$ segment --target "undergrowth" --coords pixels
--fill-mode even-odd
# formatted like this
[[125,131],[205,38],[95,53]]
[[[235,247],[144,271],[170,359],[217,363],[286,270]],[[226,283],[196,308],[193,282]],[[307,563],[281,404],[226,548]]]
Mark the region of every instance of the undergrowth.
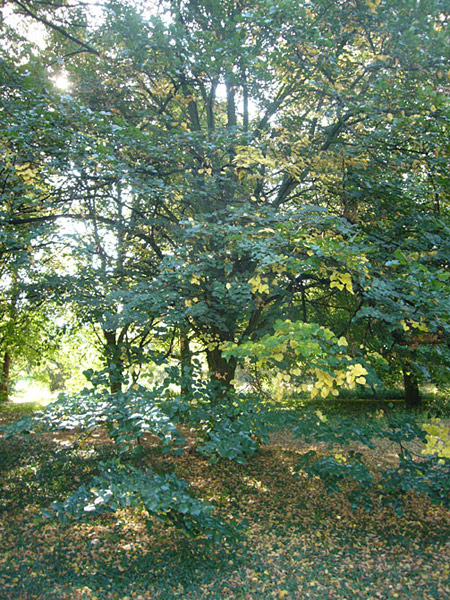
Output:
[[[80,441],[65,432],[26,435],[9,439],[0,438],[0,507],[2,550],[0,557],[0,586],[2,599],[77,600],[110,600],[191,599],[330,598],[340,599],[445,598],[450,594],[448,562],[449,556],[450,511],[432,505],[422,496],[409,493],[402,517],[390,506],[384,506],[373,492],[370,512],[360,508],[352,509],[349,497],[353,484],[344,482],[340,491],[328,496],[322,482],[301,472],[297,478],[292,477],[300,458],[312,450],[325,457],[323,446],[292,438],[290,431],[280,431],[244,465],[221,459],[212,465],[191,443],[189,429],[184,430],[189,450],[180,456],[159,453],[154,437],[146,435],[142,442],[143,452],[129,458],[130,468],[150,469],[161,477],[170,472],[190,481],[195,496],[215,505],[219,517],[245,524],[240,536],[216,544],[202,535],[187,538],[169,522],[164,524],[136,506],[121,507],[114,514],[104,513],[89,521],[60,523],[41,516],[50,502],[61,501],[97,474],[99,461],[105,463],[117,456],[117,448],[102,430]],[[390,460],[388,445],[382,451],[367,449],[368,466],[374,477]],[[347,456],[346,448],[339,454]]]

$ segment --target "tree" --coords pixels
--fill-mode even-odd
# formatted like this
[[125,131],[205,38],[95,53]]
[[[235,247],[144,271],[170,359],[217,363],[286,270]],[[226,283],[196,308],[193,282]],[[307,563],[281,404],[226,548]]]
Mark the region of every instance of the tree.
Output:
[[[127,247],[126,282],[117,279],[114,292],[131,320],[136,317],[133,289],[149,302],[140,314],[162,317],[175,330],[187,329],[204,345],[212,377],[230,386],[236,363],[222,357],[222,345],[263,335],[272,315],[288,316],[299,302],[301,315],[345,314],[326,303],[343,297],[350,325],[386,315],[380,295],[372,284],[381,253],[390,253],[389,241],[400,233],[399,246],[405,250],[417,244],[443,216],[447,189],[444,175],[447,96],[448,15],[442,2],[429,0],[424,7],[408,0],[400,3],[362,2],[305,5],[291,2],[247,4],[232,2],[166,2],[157,15],[125,2],[104,3],[104,16],[95,23],[69,2],[55,13],[45,2],[35,9],[25,2],[11,4],[47,26],[52,36],[42,58],[54,67],[62,61],[73,86],[72,97],[58,106],[59,114],[75,131],[65,151],[72,167],[58,193],[73,210],[68,217],[85,220],[123,239]],[[404,268],[402,287],[393,269],[390,273],[390,303],[395,302],[395,324],[391,312],[385,331],[402,350],[408,365],[415,361],[399,337],[405,315],[402,307],[418,273]],[[342,218],[326,239],[326,256],[322,259],[320,224],[315,218],[298,217],[300,206],[326,207],[329,215]],[[279,234],[269,251],[270,259],[249,249],[259,233],[246,234],[245,229],[264,229],[263,221]],[[400,224],[419,212],[423,217],[412,241],[409,229]],[[84,37],[77,36],[71,20],[76,14],[84,25]],[[230,275],[244,290],[237,302],[230,287]],[[367,260],[366,271],[355,265],[355,251]],[[228,252],[233,227],[239,250]],[[293,236],[286,223],[303,229],[303,235]],[[435,333],[443,326],[443,318],[432,326]],[[340,327],[351,338],[352,327]],[[322,228],[329,217],[323,211]],[[314,240],[305,234],[312,227]],[[428,215],[431,201],[435,215]],[[194,268],[199,282],[192,281]],[[414,136],[419,127],[424,136]]]
[[[23,241],[62,243],[64,223],[84,223],[72,232],[74,265],[52,289],[57,299],[73,303],[85,323],[93,323],[103,336],[106,373],[92,374],[93,387],[59,403],[35,420],[39,428],[80,427],[89,431],[104,424],[118,448],[118,465],[104,465],[93,486],[78,489],[65,506],[75,515],[142,502],[149,509],[196,529],[201,507],[178,493],[186,488],[175,479],[152,477],[119,463],[120,457],[140,447],[140,435],[149,430],[160,438],[164,450],[177,449],[180,436],[175,423],[185,421],[200,431],[199,451],[216,461],[218,457],[244,461],[265,437],[263,404],[238,394],[232,382],[239,362],[269,369],[284,387],[309,383],[312,395],[337,395],[342,385],[377,385],[385,368],[403,371],[408,392],[417,401],[418,383],[439,353],[446,359],[448,324],[448,116],[449,12],[445,0],[304,1],[168,0],[155,9],[149,3],[112,0],[102,4],[98,17],[92,20],[85,6],[68,0],[59,3],[10,0],[13,11],[46,27],[46,42],[29,77],[30,53],[25,51],[22,74],[7,77],[14,82],[2,96],[2,116],[13,116],[7,130],[5,191],[2,200],[2,225]],[[166,379],[151,386],[124,385],[129,365],[143,360],[143,348],[150,337],[167,345],[164,356],[147,353],[152,362],[176,356],[177,338],[183,381],[178,370],[166,368]],[[48,80],[63,69],[71,83],[70,93],[55,93]],[[205,356],[209,375],[203,378],[192,355],[197,351]],[[10,66],[25,46],[12,35]],[[358,464],[351,469],[367,484],[372,477]],[[361,434],[343,427],[347,438],[361,440]],[[70,281],[72,290],[61,293],[61,280]],[[419,469],[408,456],[408,473]],[[29,420],[12,430],[30,429]],[[10,171],[21,186],[10,185]],[[333,463],[340,479],[345,469]],[[180,395],[169,385],[178,383]]]

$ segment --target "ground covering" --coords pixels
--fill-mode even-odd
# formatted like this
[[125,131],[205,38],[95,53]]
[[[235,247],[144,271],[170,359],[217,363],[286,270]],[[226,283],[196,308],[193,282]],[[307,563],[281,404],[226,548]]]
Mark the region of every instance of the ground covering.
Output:
[[[144,454],[129,461],[161,473],[172,471],[191,482],[193,493],[214,503],[224,518],[247,523],[238,539],[213,543],[201,537],[189,539],[173,528],[154,521],[149,529],[143,512],[130,508],[86,522],[69,521],[66,525],[43,517],[40,512],[55,500],[62,499],[94,475],[99,461],[109,459],[117,451],[101,431],[81,441],[64,433],[33,434],[0,440],[0,597],[4,599],[149,600],[154,598],[219,599],[322,598],[333,599],[450,598],[450,512],[416,495],[410,496],[403,516],[381,505],[375,496],[372,511],[352,510],[345,494],[327,495],[321,481],[292,476],[300,455],[313,448],[321,452],[325,448],[293,439],[289,430],[276,431],[269,443],[244,465],[221,461],[212,466],[191,444],[182,456],[161,455],[150,435],[144,442]],[[387,444],[366,452],[373,473],[396,459]],[[15,416],[11,408],[0,415],[3,424]],[[363,403],[358,403],[358,411],[367,412]],[[22,405],[21,412],[30,408]]]

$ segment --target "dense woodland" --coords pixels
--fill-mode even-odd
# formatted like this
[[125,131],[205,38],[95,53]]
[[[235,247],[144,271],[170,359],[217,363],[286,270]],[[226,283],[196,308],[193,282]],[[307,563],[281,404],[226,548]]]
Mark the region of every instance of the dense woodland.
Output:
[[[361,451],[320,453],[315,446],[300,455],[293,468],[295,476],[322,482],[331,494],[344,491],[354,509],[371,511],[378,500],[400,514],[413,493],[447,509],[450,505],[450,435],[446,421],[426,418],[448,416],[450,372],[450,8],[446,0],[89,0],[7,0],[0,10],[0,402],[7,408],[17,381],[26,375],[61,393],[56,403],[5,426],[4,444],[50,431],[106,434],[113,444],[112,454],[89,465],[90,484],[81,474],[66,489],[50,490],[43,513],[66,522],[135,507],[194,536],[234,540],[246,527],[231,523],[228,509],[219,514],[178,476],[177,468],[161,468],[162,457],[193,456],[233,471],[239,488],[247,460],[260,460],[271,431],[288,431],[304,443],[373,449],[380,438],[396,446],[397,463],[376,476]],[[366,398],[377,416],[367,421],[345,415],[340,398]],[[432,414],[424,413],[423,390],[439,389],[443,405]],[[386,400],[391,389],[401,387],[407,412],[393,410]],[[286,588],[275,595],[229,595],[237,598],[306,597]],[[425,446],[425,452],[413,452],[409,444]]]

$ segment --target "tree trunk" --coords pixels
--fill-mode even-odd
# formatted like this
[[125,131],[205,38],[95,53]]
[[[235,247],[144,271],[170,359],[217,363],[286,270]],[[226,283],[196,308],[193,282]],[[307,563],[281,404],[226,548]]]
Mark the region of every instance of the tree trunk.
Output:
[[121,349],[116,340],[116,332],[112,330],[102,330],[106,341],[105,354],[107,364],[111,393],[114,394],[121,391],[122,387],[123,371],[123,362],[121,356]]
[[421,406],[421,399],[419,386],[417,377],[412,370],[409,364],[405,364],[402,368],[404,385],[405,397],[405,403],[408,408],[415,408]]
[[217,348],[212,350],[207,350],[207,359],[211,381],[219,382],[225,389],[232,389],[232,381],[234,377],[237,365],[237,362],[235,358],[226,359],[223,357],[220,349]]
[[11,356],[8,350],[5,350],[3,358],[2,368],[0,378],[0,403],[9,401],[10,376],[11,360]]
[[185,400],[189,400],[192,394],[192,372],[193,372],[191,360],[192,356],[186,331],[183,328],[180,333],[180,358],[182,379],[181,390],[181,397]]

